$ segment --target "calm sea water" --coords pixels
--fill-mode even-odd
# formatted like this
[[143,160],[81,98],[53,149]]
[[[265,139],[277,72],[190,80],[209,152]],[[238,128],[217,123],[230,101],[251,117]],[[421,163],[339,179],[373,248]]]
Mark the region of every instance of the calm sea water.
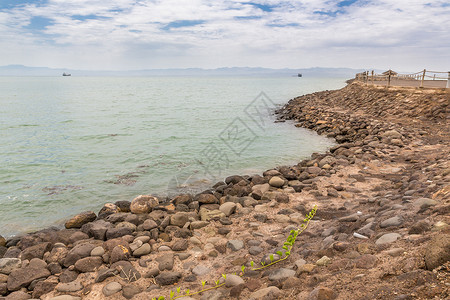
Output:
[[153,77],[138,78],[60,77],[0,77],[0,235],[8,236],[59,224],[68,217],[85,210],[98,211],[104,203],[131,199],[140,194],[169,195],[183,190],[198,191],[231,174],[254,174],[279,165],[290,164],[307,157],[313,152],[323,151],[332,145],[332,141],[288,123],[274,123],[273,109],[294,97],[319,90],[340,88],[345,85],[344,79],[280,78],[207,78]]

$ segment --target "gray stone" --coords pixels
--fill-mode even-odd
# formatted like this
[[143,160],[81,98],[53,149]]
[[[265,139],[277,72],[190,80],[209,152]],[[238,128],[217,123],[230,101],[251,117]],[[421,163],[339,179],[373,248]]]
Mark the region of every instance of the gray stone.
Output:
[[236,209],[236,203],[232,202],[224,202],[219,208],[220,211],[224,213],[227,217],[234,213]]
[[226,277],[225,282],[225,286],[227,287],[231,287],[236,286],[242,284],[246,283],[245,282],[241,276],[231,274],[227,274]]
[[126,299],[130,299],[134,297],[137,294],[141,293],[141,289],[137,286],[133,285],[127,285],[122,288],[122,294]]
[[178,282],[181,279],[182,275],[180,272],[162,272],[155,278],[158,284],[162,285],[163,286],[167,285],[171,285]]
[[136,270],[130,262],[126,261],[119,261],[111,265],[111,269],[119,271],[118,272],[119,276],[123,279],[127,280],[129,282],[133,282],[138,280],[142,277],[141,276],[140,272]]
[[156,222],[154,220],[150,219],[146,219],[142,225],[144,230],[149,231],[152,229],[157,228],[158,226]]
[[202,276],[210,273],[211,271],[208,267],[200,265],[197,265],[191,272],[197,276]]
[[450,234],[442,234],[444,233],[434,236],[430,243],[425,248],[425,265],[428,270],[432,270],[450,260]]
[[71,281],[73,282],[65,283],[59,283],[56,287],[55,289],[59,292],[66,293],[76,292],[81,290],[82,288],[83,290],[83,285],[78,281]]
[[31,295],[22,291],[17,291],[10,294],[5,298],[3,299],[8,300],[22,300],[31,299]]
[[206,221],[194,221],[190,223],[190,228],[193,229],[199,229],[204,227],[210,224],[210,222]]
[[17,258],[4,258],[0,259],[0,273],[5,274],[9,274],[13,271],[20,268],[21,266],[21,260]]
[[383,235],[379,238],[377,240],[375,243],[376,245],[380,245],[394,242],[398,239],[401,238],[401,235],[397,233],[388,233]]
[[170,225],[179,226],[177,227],[182,227],[189,221],[189,217],[188,213],[184,212],[179,212],[171,216],[170,217]]
[[95,280],[96,283],[101,282],[108,278],[119,274],[119,271],[115,269],[101,269],[103,270],[99,270],[98,274]]
[[18,290],[23,287],[26,287],[34,280],[42,278],[46,278],[52,274],[45,268],[35,268],[25,267],[27,268],[13,270],[9,275],[7,285],[9,291],[14,291]]
[[437,201],[432,199],[426,198],[419,198],[413,202],[414,205],[421,208],[421,209],[425,209],[429,207],[437,205],[438,203]]
[[94,271],[102,265],[103,261],[102,257],[96,256],[91,256],[93,257],[89,257],[83,258],[77,261],[74,266],[76,270],[83,273],[88,272],[92,272]]
[[307,299],[310,300],[332,300],[336,298],[338,296],[337,295],[332,289],[324,287],[317,287],[310,293]]
[[172,253],[168,253],[158,257],[155,259],[158,263],[159,264],[158,267],[160,271],[169,270],[169,271],[173,269],[174,260],[174,256]]
[[105,252],[104,248],[100,246],[93,248],[90,254],[92,256],[102,256]]
[[294,270],[283,268],[279,268],[281,269],[277,269],[270,273],[269,278],[269,280],[273,281],[277,280],[281,280],[282,281],[290,277],[294,277],[296,272]]
[[248,300],[263,300],[261,299],[268,300],[276,300],[279,298],[280,292],[279,288],[274,286],[264,288],[256,291],[250,294]]
[[181,240],[177,240],[172,246],[172,250],[175,251],[183,251],[187,249],[189,245],[189,243],[187,239],[179,239]]
[[249,253],[249,254],[253,255],[257,255],[261,253],[263,250],[264,249],[258,246],[251,246],[248,251]]
[[388,219],[381,222],[380,225],[381,228],[385,228],[395,226],[399,226],[403,224],[403,218],[400,216],[395,216],[393,217]]
[[281,177],[277,176],[273,176],[269,181],[269,185],[275,187],[279,188],[283,186],[285,182]]
[[85,224],[93,221],[97,218],[96,214],[92,211],[87,211],[76,215],[70,219],[65,223],[65,227],[68,229],[73,228],[80,228]]
[[118,292],[122,289],[122,285],[120,283],[116,282],[110,282],[103,287],[102,291],[105,296],[110,296]]
[[243,248],[244,246],[244,242],[240,240],[231,240],[227,242],[227,247],[231,249],[233,251],[237,251]]
[[146,255],[150,253],[151,252],[151,248],[150,244],[146,243],[134,251],[133,252],[133,256],[138,257]]
[[24,260],[30,260],[34,258],[38,258],[42,259],[45,252],[50,251],[51,249],[51,243],[47,242],[48,243],[43,243],[32,246],[27,248],[22,251],[21,255],[21,259]]

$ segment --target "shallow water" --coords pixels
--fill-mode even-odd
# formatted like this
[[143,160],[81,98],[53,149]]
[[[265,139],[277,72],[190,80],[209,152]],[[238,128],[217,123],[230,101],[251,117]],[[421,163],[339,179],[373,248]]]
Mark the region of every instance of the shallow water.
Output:
[[345,79],[303,78],[239,78],[217,77],[210,78],[160,77],[125,78],[111,77],[0,77],[0,235],[8,236],[62,223],[65,218],[85,210],[98,211],[104,203],[131,199],[140,194],[155,194],[164,196],[185,190],[198,191],[230,174],[255,174],[278,165],[291,164],[309,156],[313,152],[325,151],[333,142],[310,131],[298,128],[289,123],[274,123],[273,110],[294,97],[319,90],[340,88],[345,85]]

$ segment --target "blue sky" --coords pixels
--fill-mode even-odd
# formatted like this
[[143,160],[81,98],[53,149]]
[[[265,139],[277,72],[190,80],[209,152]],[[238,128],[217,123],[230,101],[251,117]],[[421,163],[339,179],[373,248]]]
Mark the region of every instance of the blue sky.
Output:
[[389,0],[378,1],[358,0],[261,0],[249,1],[227,0],[222,1],[190,0],[39,0],[0,0],[0,65],[17,64],[66,68],[116,70],[162,68],[188,68],[192,67],[211,68],[241,66],[283,68],[323,67],[386,68],[413,71],[425,68],[447,71],[450,67],[450,7],[447,1]]

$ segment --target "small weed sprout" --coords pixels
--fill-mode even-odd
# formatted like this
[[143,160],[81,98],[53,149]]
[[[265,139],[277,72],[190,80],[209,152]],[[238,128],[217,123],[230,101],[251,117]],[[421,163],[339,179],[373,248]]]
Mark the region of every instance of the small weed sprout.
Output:
[[[286,260],[290,255],[293,247],[295,243],[297,237],[305,230],[306,230],[311,220],[315,215],[317,210],[317,206],[314,206],[310,213],[306,215],[304,220],[300,227],[295,230],[291,230],[289,235],[283,245],[282,249],[287,250],[283,253],[282,251],[277,251],[276,254],[280,257],[275,260],[274,254],[269,254],[270,263],[266,264],[263,260],[261,263],[262,267],[254,268],[254,261],[250,261],[251,271],[258,271],[277,263]],[[170,300],[174,300],[181,297],[190,296],[198,294],[224,286],[226,282],[220,283],[220,279],[214,281],[215,285],[206,289],[206,281],[201,281],[202,289],[196,292],[191,292],[188,288],[184,293],[180,294],[182,289],[179,286],[176,290],[178,295],[176,297],[174,291],[170,291],[169,297]],[[242,264],[240,277],[244,276],[246,267]],[[165,300],[164,296],[161,296],[157,298],[152,298],[152,300]],[[226,274],[222,274],[222,278],[226,280]]]

